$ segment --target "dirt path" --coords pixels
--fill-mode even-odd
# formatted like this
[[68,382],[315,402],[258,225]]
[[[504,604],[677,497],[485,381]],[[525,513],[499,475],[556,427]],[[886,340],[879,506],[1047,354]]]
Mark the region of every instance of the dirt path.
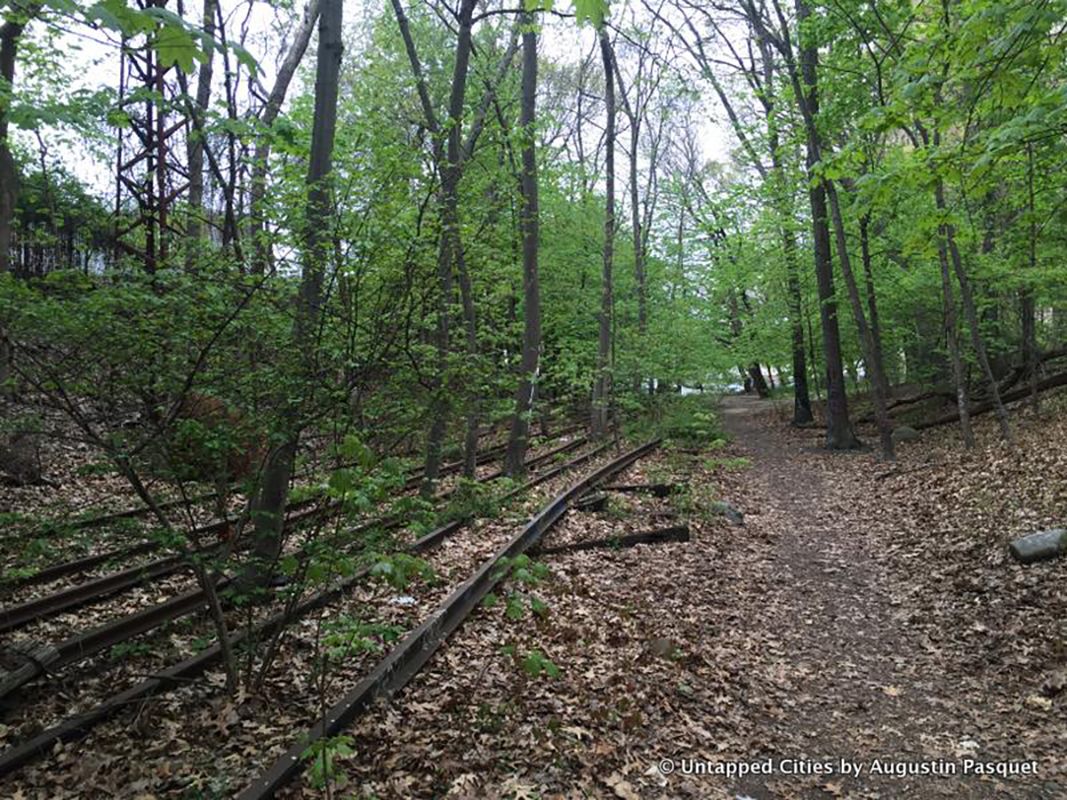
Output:
[[[720,411],[734,442],[711,438],[659,450],[619,478],[624,483],[678,483],[686,490],[668,499],[617,498],[604,512],[571,512],[549,535],[548,544],[623,535],[663,524],[662,512],[684,517],[692,536],[688,542],[545,556],[549,577],[532,587],[512,581],[498,589],[499,598],[538,597],[548,610],[511,617],[505,602],[479,607],[400,695],[347,730],[354,754],[340,760],[346,796],[459,800],[826,800],[960,799],[1061,800],[1067,796],[1067,693],[1042,689],[1046,676],[1064,667],[1067,651],[1067,560],[1023,568],[1009,562],[1004,534],[1054,524],[1063,517],[1063,485],[1046,476],[1067,474],[1067,451],[1041,444],[1067,439],[1067,411],[1020,433],[1020,447],[1010,452],[993,445],[964,456],[949,430],[901,450],[901,476],[882,480],[887,468],[871,453],[831,454],[821,449],[819,431],[796,431],[767,415],[768,404],[728,397]],[[1038,775],[1018,778],[961,774],[967,758],[985,762],[1037,762]],[[298,780],[281,798],[320,798],[322,791]],[[536,652],[559,668],[552,677],[523,665]],[[744,525],[731,524],[718,504],[724,500],[744,513]],[[860,776],[842,774],[842,759],[863,767]],[[737,775],[737,769],[769,766],[769,774]],[[889,774],[871,774],[877,758]],[[941,776],[905,774],[923,767]]]
[[[980,709],[959,701],[968,665],[950,662],[923,626],[911,624],[922,610],[911,605],[900,587],[912,576],[900,574],[881,557],[894,527],[863,507],[861,467],[867,468],[871,455],[828,454],[818,450],[818,432],[788,435],[766,423],[767,404],[743,397],[727,397],[722,407],[724,425],[753,463],[744,477],[764,505],[748,518],[751,534],[766,545],[745,554],[750,565],[749,586],[758,588],[763,598],[740,598],[739,606],[767,610],[744,621],[751,639],[764,642],[775,676],[769,681],[788,696],[776,698],[758,722],[760,758],[771,758],[775,773],[739,779],[733,787],[739,797],[972,798],[1050,798],[1067,796],[1061,786],[1043,776],[1040,762],[1036,776],[1003,780],[964,773],[967,759],[1026,761],[1029,757],[1023,742],[1005,742],[993,732],[993,714],[984,722]],[[966,686],[968,696],[981,698],[983,680],[990,699],[1002,692],[991,673]],[[875,758],[899,771],[925,770],[932,774],[888,775],[871,773]],[[860,776],[846,774],[842,760],[861,766]],[[821,766],[825,774],[788,775],[787,770],[817,771]]]

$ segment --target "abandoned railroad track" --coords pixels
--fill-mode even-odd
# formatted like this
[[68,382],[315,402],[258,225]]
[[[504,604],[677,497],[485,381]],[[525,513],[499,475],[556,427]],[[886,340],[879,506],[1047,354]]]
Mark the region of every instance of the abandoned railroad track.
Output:
[[[181,658],[177,664],[166,664],[177,654],[195,649],[195,641],[204,641],[210,632],[207,622],[199,623],[200,631],[185,628],[177,618],[204,611],[204,598],[191,591],[157,605],[109,622],[88,632],[77,635],[51,649],[37,653],[19,676],[9,672],[8,678],[22,685],[47,671],[52,673],[71,663],[90,660],[76,675],[53,674],[49,683],[22,689],[17,719],[41,721],[55,719],[59,723],[23,742],[0,757],[0,773],[14,768],[53,742],[79,734],[110,715],[114,707],[106,700],[96,709],[91,708],[100,689],[113,687],[120,679],[144,675],[153,676],[127,691],[152,693],[176,680],[188,680],[190,676],[216,662],[221,653],[217,646],[208,646],[197,656]],[[332,589],[303,601],[290,611],[278,610],[253,624],[254,636],[266,636],[279,627],[287,616],[300,617],[334,598],[341,589]],[[410,544],[411,552],[425,552],[446,543],[445,553],[438,566],[443,575],[455,572],[448,559],[447,539],[463,529],[468,520],[451,521]],[[592,448],[577,457],[534,474],[526,484],[508,494],[514,495],[554,480],[559,481],[566,472],[602,454],[607,445]],[[142,645],[130,644],[117,664],[104,653],[158,627],[160,631]],[[530,458],[529,463],[544,464],[559,456],[566,447],[558,447]],[[88,710],[62,722],[71,708]],[[118,707],[130,700],[123,691]],[[345,580],[341,587],[354,585],[352,580]],[[479,546],[483,552],[488,545],[485,540]]]

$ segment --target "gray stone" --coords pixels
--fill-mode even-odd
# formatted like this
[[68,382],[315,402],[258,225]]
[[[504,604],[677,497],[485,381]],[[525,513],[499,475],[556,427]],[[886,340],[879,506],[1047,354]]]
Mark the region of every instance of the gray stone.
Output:
[[733,507],[730,503],[723,501],[718,501],[713,504],[712,509],[715,513],[723,515],[731,525],[739,526],[744,524],[744,520],[743,513]]
[[16,485],[23,486],[39,484],[43,481],[38,438],[34,433],[17,432],[0,439],[0,473],[6,474]]
[[1067,529],[1051,529],[1031,533],[1013,540],[1009,546],[1010,551],[1014,558],[1021,563],[1027,564],[1067,554]]
[[893,429],[892,434],[892,439],[895,444],[914,441],[920,438],[920,432],[910,426],[902,425]]

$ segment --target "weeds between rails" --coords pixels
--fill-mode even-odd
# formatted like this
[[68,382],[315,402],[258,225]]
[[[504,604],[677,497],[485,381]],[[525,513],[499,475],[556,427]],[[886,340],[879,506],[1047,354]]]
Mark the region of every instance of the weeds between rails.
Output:
[[[77,608],[135,587],[173,574],[186,567],[188,557],[209,557],[223,546],[219,542],[197,548],[186,554],[171,556],[97,578],[41,598],[0,609],[0,633],[16,629],[34,621]],[[47,568],[44,572],[57,577],[89,569],[100,564],[132,557],[161,549],[164,545],[157,541],[148,541],[123,550],[96,555]],[[302,500],[289,504],[286,509],[290,514],[286,521],[287,526],[326,515],[340,508],[340,503],[308,509],[308,505],[315,502],[315,498]],[[220,520],[196,528],[185,534],[193,543],[220,532],[229,526],[233,520]],[[421,469],[406,479],[404,490],[414,490],[421,478]],[[481,464],[492,460],[502,452],[498,447],[480,456]],[[443,471],[447,473],[458,471],[464,464],[457,462],[444,466]],[[545,455],[541,459],[549,457],[574,444],[570,443]],[[498,471],[482,480],[490,480],[502,474]],[[568,431],[548,440],[553,441],[573,431]],[[538,459],[533,459],[530,464],[540,463]]]
[[[203,651],[154,674],[142,682],[107,699],[92,709],[69,718],[0,754],[0,777],[7,775],[51,750],[56,743],[74,741],[85,736],[95,727],[128,707],[195,678],[220,661],[222,657],[222,648],[216,643]],[[369,568],[364,568],[324,590],[297,602],[290,607],[248,627],[234,631],[231,636],[231,646],[239,646],[251,639],[270,637],[297,620],[337,599],[369,576]],[[507,494],[514,496],[578,466],[604,452],[611,444],[605,444],[549,470]],[[428,552],[463,527],[470,520],[455,520],[425,535],[407,549],[413,553]]]
[[655,439],[622,455],[594,471],[553,499],[526,523],[523,528],[452,592],[433,612],[414,628],[349,692],[329,710],[261,775],[238,796],[239,800],[265,800],[272,797],[304,769],[305,755],[318,741],[337,735],[378,700],[387,699],[411,680],[445,640],[456,630],[502,577],[499,567],[501,560],[515,558],[536,544],[550,528],[558,522],[577,498],[594,486],[625,469],[659,445],[659,440]]
[[[88,631],[71,636],[55,645],[44,645],[21,655],[25,663],[0,677],[0,698],[5,698],[46,672],[59,669],[89,657],[177,619],[204,610],[207,602],[206,593],[201,589],[193,589],[164,602],[107,622]],[[541,483],[591,457],[588,453],[563,465],[551,469],[501,498],[506,499]],[[584,443],[586,437],[581,437],[552,450],[529,459],[528,466],[536,466]],[[463,526],[465,519],[445,525],[426,537],[427,542],[437,543]],[[384,524],[398,528],[404,521],[401,516],[387,521],[379,519],[363,523],[349,533],[356,533]],[[224,577],[215,587],[217,591],[224,588],[231,582]]]

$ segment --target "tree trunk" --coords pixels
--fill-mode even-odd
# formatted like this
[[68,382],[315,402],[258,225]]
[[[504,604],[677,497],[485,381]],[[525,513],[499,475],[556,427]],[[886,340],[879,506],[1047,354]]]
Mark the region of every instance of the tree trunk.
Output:
[[770,396],[770,391],[768,385],[758,362],[753,362],[748,368],[747,372],[752,385],[760,399],[768,399]]
[[599,323],[598,349],[592,407],[591,431],[594,436],[601,437],[607,433],[612,379],[610,360],[612,345],[613,299],[613,260],[615,217],[615,193],[614,160],[616,116],[612,46],[606,28],[602,26],[599,32],[599,41],[604,70],[606,123],[604,144],[605,150],[605,211],[601,303]]
[[1022,349],[1022,366],[1029,378],[1031,390],[1031,404],[1036,414],[1040,412],[1039,394],[1037,390],[1039,358],[1036,325],[1036,312],[1033,288],[1029,282],[1037,267],[1037,252],[1038,226],[1035,209],[1033,145],[1028,143],[1027,148],[1027,165],[1028,213],[1029,218],[1028,233],[1028,275],[1025,279],[1020,295],[1020,305]]
[[[826,444],[829,449],[852,449],[859,446],[849,416],[832,268],[830,235],[828,225],[825,189],[821,182],[813,180],[808,192],[812,218],[814,256],[819,298],[826,373],[827,411],[827,433]],[[792,76],[805,124],[808,174],[813,178],[816,166],[820,159],[819,136],[816,125],[819,109],[817,86],[818,53],[815,45],[805,44],[799,50],[800,74]],[[806,0],[796,0],[797,24],[802,26],[811,13]]]
[[188,185],[188,211],[186,227],[186,246],[185,263],[187,271],[197,266],[199,259],[203,233],[204,157],[205,142],[203,132],[197,128],[203,127],[210,101],[213,71],[214,47],[209,43],[213,41],[215,29],[216,0],[204,0],[202,28],[205,35],[205,48],[206,60],[201,64],[197,78],[197,90],[193,112],[199,119],[199,124],[194,126],[187,137]]
[[541,325],[538,265],[539,233],[538,184],[536,154],[535,115],[537,72],[537,40],[534,15],[526,12],[523,16],[523,55],[520,126],[523,144],[521,186],[522,205],[520,219],[523,241],[524,299],[524,332],[520,382],[516,393],[514,413],[504,466],[505,475],[519,477],[523,472],[539,364],[541,341]]
[[[9,125],[7,104],[3,100],[4,95],[0,93],[0,275],[10,271],[10,252],[12,240],[12,229],[18,193],[18,173],[8,145],[8,133]],[[18,43],[27,22],[37,14],[41,7],[41,3],[21,3],[16,0],[13,7],[22,9],[22,18],[0,24],[0,78],[9,92],[13,90]],[[0,394],[7,394],[10,390],[9,383],[13,368],[13,349],[4,332],[0,329]]]
[[975,351],[981,368],[988,384],[1001,435],[1007,441],[1012,441],[1012,434],[1005,407],[1001,400],[997,380],[992,370],[988,355],[979,325],[976,305],[970,281],[962,262],[962,258],[955,240],[954,226],[949,222],[945,227],[949,252],[953,269],[960,286],[962,304],[967,321],[972,345]]
[[886,382],[882,365],[882,355],[867,320],[855,275],[852,269],[843,217],[839,197],[832,182],[827,179],[826,187],[831,209],[838,253],[838,259],[845,282],[868,372],[871,378],[871,386],[883,457],[890,461],[895,460],[892,425],[889,419],[885,391]]
[[[332,232],[332,195],[330,181],[337,116],[338,81],[343,50],[342,37],[343,0],[321,0],[313,124],[307,181],[308,187],[304,236],[305,245],[304,264],[293,331],[293,347],[301,356],[308,381],[307,391],[310,395],[317,344],[314,340],[320,317],[325,268],[331,256]],[[268,457],[260,489],[253,505],[253,568],[258,579],[262,580],[268,576],[281,551],[285,503],[299,441],[300,429],[299,409],[291,405],[283,421],[284,440]]]
[[[943,222],[938,226],[938,253],[941,276],[945,334],[948,346],[953,377],[956,388],[960,424],[965,447],[969,449],[974,447],[975,441],[970,419],[968,390],[960,349],[956,306],[952,287],[947,245],[947,224]],[[944,197],[942,183],[938,181],[935,191],[935,198],[938,210],[943,213],[944,209]]]
[[320,13],[320,0],[309,0],[291,46],[279,70],[269,96],[259,116],[258,122],[261,129],[254,148],[252,172],[249,193],[249,199],[253,244],[252,273],[266,275],[272,262],[271,249],[266,230],[266,211],[265,207],[268,165],[271,147],[271,135],[269,131],[279,114],[292,79],[305,53]]
[[[18,191],[18,177],[15,163],[8,146],[8,135],[9,123],[7,102],[3,99],[7,93],[0,95],[0,274],[10,271],[10,252],[13,221]],[[0,77],[10,93],[14,88],[16,59],[19,41],[26,25],[40,10],[42,3],[36,2],[27,3],[14,0],[9,13],[13,19],[0,25]]]
[[864,213],[859,219],[860,234],[861,256],[865,280],[865,286],[872,338],[880,361],[879,371],[882,377],[882,392],[887,401],[892,397],[891,383],[885,365],[883,344],[876,292],[873,275],[872,261],[870,252],[869,231],[870,214]]

